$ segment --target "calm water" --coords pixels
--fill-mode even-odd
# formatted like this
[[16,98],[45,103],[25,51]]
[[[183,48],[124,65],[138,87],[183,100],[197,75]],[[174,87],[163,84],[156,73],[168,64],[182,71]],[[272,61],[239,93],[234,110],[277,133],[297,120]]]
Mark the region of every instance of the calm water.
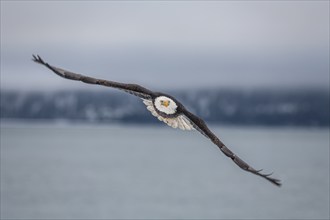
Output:
[[197,132],[186,132],[172,129],[166,126],[157,127],[139,126],[105,126],[45,124],[15,124],[1,123],[1,218],[55,218],[60,219],[81,218],[168,218],[203,219],[207,218],[298,219],[329,219],[329,129],[291,128],[225,127],[212,127],[215,133],[237,154],[256,168],[263,168],[267,171],[275,171],[274,176],[283,180],[283,186],[279,188],[261,178],[240,170],[209,141]]

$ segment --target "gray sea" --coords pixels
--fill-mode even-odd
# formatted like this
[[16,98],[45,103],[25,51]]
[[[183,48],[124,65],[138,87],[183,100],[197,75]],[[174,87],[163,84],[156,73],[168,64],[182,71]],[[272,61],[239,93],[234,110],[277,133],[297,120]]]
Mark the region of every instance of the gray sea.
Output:
[[239,169],[231,160],[226,157],[208,140],[197,132],[190,132],[173,129],[167,126],[111,125],[99,125],[56,123],[1,123],[1,219],[119,219],[123,218],[138,219],[304,219],[329,219],[329,128],[265,127],[224,127],[210,126],[229,148],[256,169],[263,168],[265,172],[274,172],[273,176],[282,180],[283,186],[279,188],[259,177]]

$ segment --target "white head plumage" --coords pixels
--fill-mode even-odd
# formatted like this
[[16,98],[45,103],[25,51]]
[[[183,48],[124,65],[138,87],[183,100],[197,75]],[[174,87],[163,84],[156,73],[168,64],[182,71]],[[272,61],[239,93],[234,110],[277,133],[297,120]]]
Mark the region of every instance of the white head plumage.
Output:
[[158,111],[168,114],[172,114],[176,113],[177,109],[177,104],[171,99],[165,96],[160,96],[155,99],[154,104]]

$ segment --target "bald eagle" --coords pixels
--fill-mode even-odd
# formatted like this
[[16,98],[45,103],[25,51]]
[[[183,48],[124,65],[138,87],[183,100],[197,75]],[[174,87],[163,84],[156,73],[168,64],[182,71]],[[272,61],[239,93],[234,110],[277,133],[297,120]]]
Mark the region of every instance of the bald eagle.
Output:
[[178,128],[184,130],[196,130],[199,132],[215,144],[225,155],[233,160],[235,164],[244,170],[250,172],[263,178],[278,186],[282,186],[280,180],[270,177],[273,173],[267,174],[260,173],[263,170],[257,170],[253,168],[241,159],[224,145],[224,144],[208,127],[203,120],[189,111],[177,100],[172,96],[162,93],[152,91],[136,84],[128,84],[111,81],[108,80],[98,79],[75,73],[50,65],[39,56],[33,55],[33,61],[34,61],[45,66],[56,74],[64,78],[72,80],[81,81],[85,83],[99,85],[116,88],[141,98],[149,111],[161,121],[174,128]]

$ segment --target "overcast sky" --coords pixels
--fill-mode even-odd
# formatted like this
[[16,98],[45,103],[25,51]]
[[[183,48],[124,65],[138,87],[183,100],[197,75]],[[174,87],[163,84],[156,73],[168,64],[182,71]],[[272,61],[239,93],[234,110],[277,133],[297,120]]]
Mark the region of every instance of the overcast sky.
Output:
[[291,87],[318,87],[329,88],[329,1],[323,1],[188,1],[158,1],[154,2],[144,1],[98,1],[50,1],[1,1],[1,89],[50,90],[85,88],[92,86],[76,82],[62,79],[31,61],[31,54],[38,54],[51,64],[95,77],[125,82],[139,83],[153,90],[204,87],[232,88]]

